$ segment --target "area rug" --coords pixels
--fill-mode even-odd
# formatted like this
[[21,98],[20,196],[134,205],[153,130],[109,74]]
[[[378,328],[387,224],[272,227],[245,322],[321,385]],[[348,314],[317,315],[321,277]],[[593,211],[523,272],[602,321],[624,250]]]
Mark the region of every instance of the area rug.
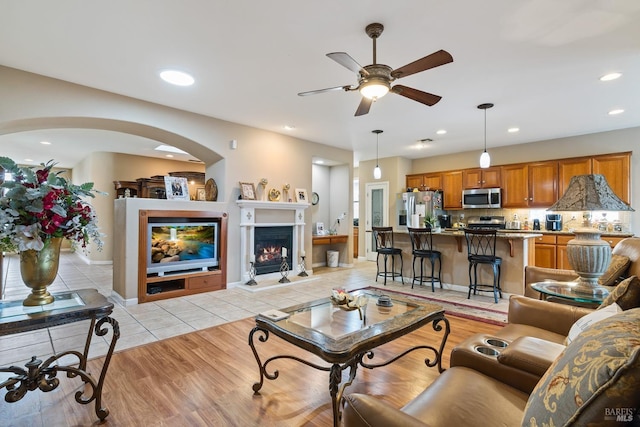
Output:
[[502,311],[455,302],[448,301],[443,299],[423,296],[402,292],[388,290],[383,288],[373,287],[367,287],[362,289],[379,292],[385,294],[394,294],[399,295],[405,298],[432,302],[442,306],[445,310],[445,314],[457,317],[469,319],[495,325],[504,326],[507,322],[507,313]]

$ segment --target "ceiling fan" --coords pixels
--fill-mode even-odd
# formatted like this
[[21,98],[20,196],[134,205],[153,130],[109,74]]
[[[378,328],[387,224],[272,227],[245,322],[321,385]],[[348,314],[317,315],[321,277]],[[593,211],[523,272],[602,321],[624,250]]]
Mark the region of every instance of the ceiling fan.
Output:
[[389,91],[429,106],[433,106],[441,100],[440,96],[397,84],[392,87],[391,83],[400,78],[453,62],[452,56],[444,50],[440,50],[395,70],[385,64],[376,64],[376,39],[380,36],[384,29],[383,25],[379,23],[371,23],[365,28],[365,32],[373,41],[373,64],[363,67],[348,54],[344,52],[335,52],[327,54],[327,56],[348,69],[358,74],[358,85],[348,85],[298,93],[299,96],[306,96],[321,93],[340,90],[349,91],[358,90],[363,96],[354,116],[360,116],[368,113],[373,102],[387,94]]

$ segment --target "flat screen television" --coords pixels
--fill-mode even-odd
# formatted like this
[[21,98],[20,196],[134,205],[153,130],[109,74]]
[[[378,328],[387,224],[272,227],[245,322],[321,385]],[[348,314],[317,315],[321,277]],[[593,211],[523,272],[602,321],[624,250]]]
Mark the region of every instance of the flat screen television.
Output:
[[205,271],[219,266],[219,250],[218,245],[219,223],[214,221],[204,222],[174,222],[148,223],[147,275],[155,274],[162,276],[167,273],[175,273],[193,271]]

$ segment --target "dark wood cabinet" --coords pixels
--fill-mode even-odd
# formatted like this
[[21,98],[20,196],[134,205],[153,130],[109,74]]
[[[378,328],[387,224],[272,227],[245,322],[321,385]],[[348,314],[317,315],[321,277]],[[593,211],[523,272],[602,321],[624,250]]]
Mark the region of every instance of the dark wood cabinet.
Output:
[[116,198],[129,197],[138,197],[138,191],[139,193],[138,184],[136,181],[113,181],[114,185],[114,188],[116,192]]

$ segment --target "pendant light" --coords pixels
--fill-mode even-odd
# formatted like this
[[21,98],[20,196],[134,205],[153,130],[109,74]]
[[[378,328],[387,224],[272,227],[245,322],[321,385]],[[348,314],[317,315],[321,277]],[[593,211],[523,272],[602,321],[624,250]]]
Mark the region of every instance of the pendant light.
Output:
[[486,132],[487,128],[486,123],[486,110],[493,107],[495,105],[491,103],[485,103],[480,105],[476,108],[484,110],[484,150],[480,157],[480,168],[486,168],[490,167],[490,163],[491,161],[489,153],[486,150]]
[[383,132],[383,130],[374,130],[371,132],[376,134],[376,166],[374,169],[373,173],[374,179],[380,179],[382,175],[382,173],[380,168],[378,164],[378,154],[379,138],[379,134]]

